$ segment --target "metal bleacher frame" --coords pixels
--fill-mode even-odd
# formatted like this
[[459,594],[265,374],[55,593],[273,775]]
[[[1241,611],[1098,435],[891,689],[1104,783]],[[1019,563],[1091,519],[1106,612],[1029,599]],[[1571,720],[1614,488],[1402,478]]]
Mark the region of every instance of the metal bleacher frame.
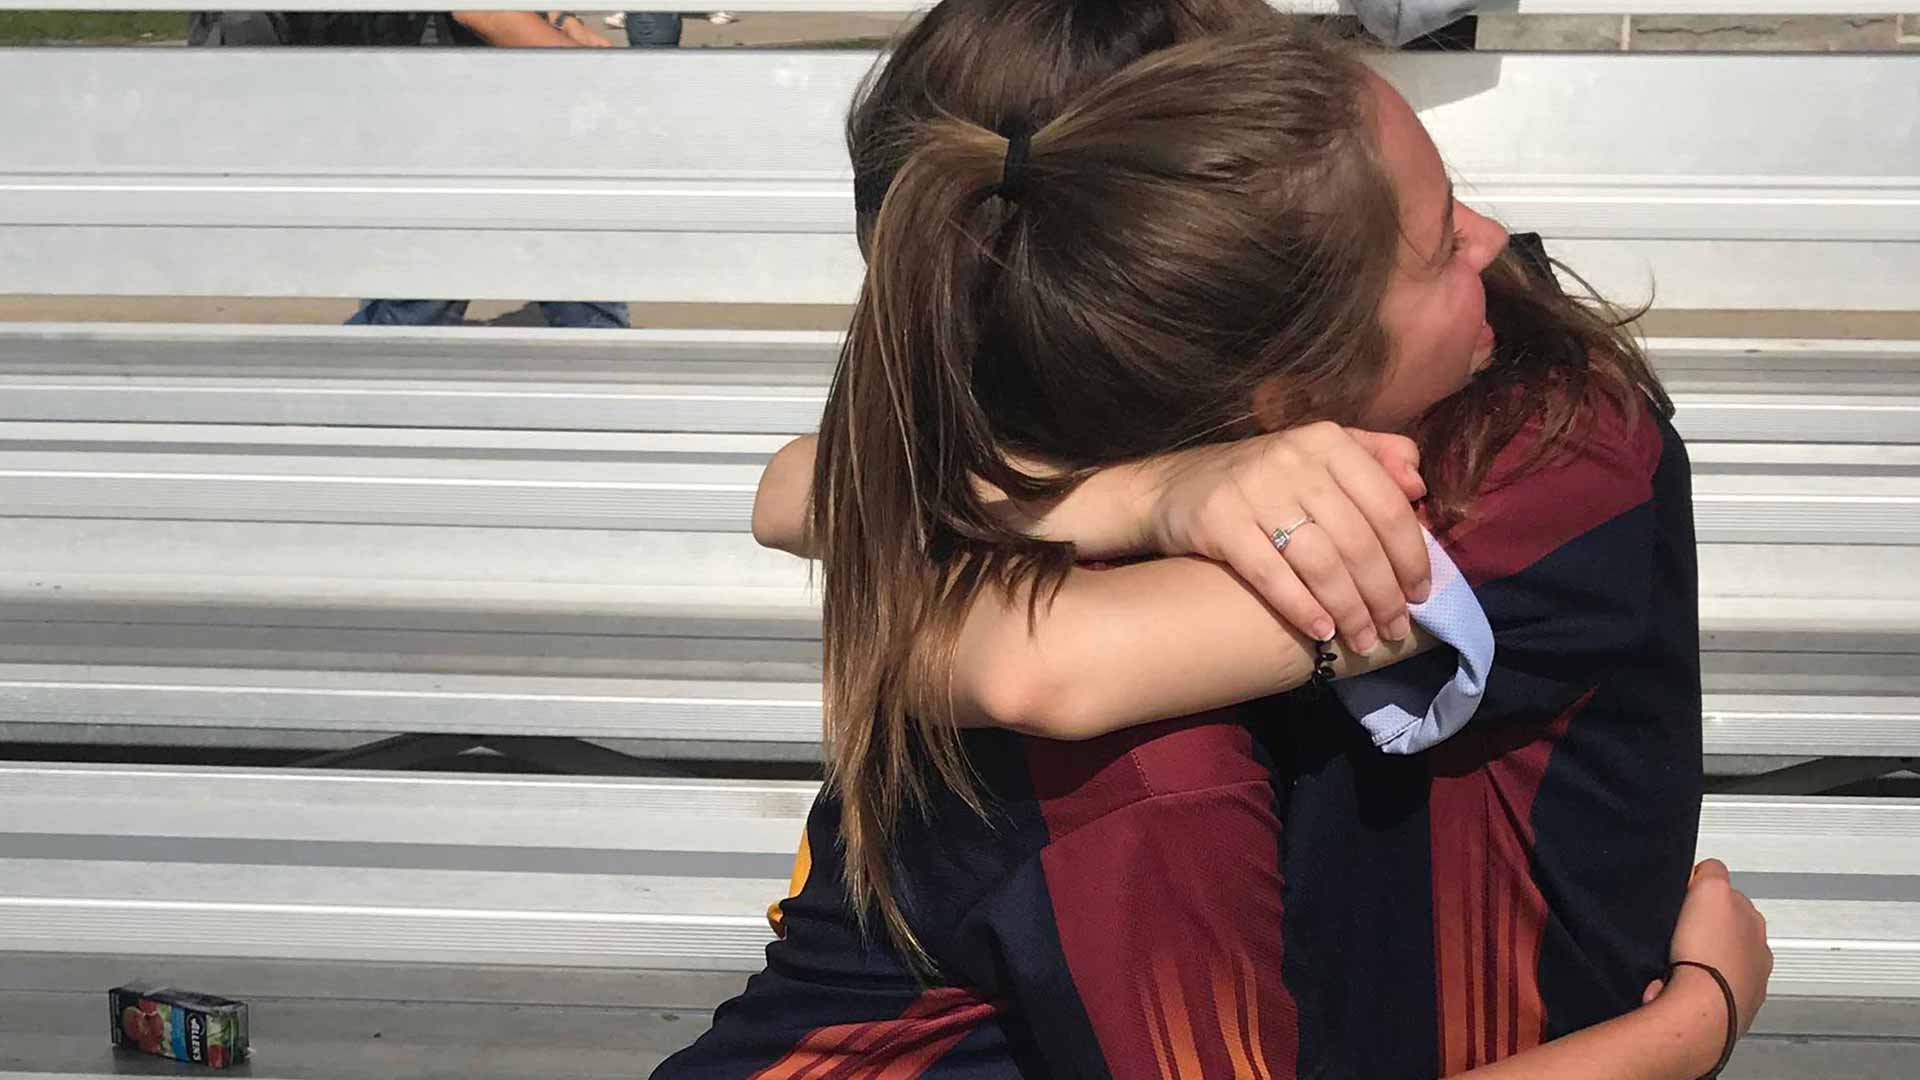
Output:
[[[0,743],[57,748],[146,745],[302,752],[298,768],[0,760],[0,1014],[27,1015],[122,969],[171,977],[226,962],[231,993],[288,994],[284,971],[335,972],[318,996],[707,1006],[755,967],[813,784],[753,777],[770,762],[801,769],[818,754],[818,624],[805,564],[753,545],[746,519],[760,465],[788,436],[813,429],[839,338],[821,332],[0,323]],[[0,120],[0,295],[611,297],[682,303],[847,303],[860,273],[840,123],[869,51],[578,52],[0,49],[10,86]],[[1920,754],[1920,341],[1664,337],[1647,344],[1678,402],[1696,473],[1708,753],[1733,780],[1705,806],[1701,851],[1726,858],[1769,916],[1779,963],[1775,996],[1913,1024],[1920,990],[1920,800],[1819,794],[1909,767]],[[1891,311],[1920,307],[1920,119],[1888,107],[1916,84],[1919,55],[1403,55],[1379,63],[1422,112],[1471,202],[1529,230],[1611,296],[1691,310]],[[1912,5],[1807,0],[1538,0],[1519,12],[1860,13]],[[480,745],[571,776],[400,771]],[[898,12],[899,0],[758,1],[734,10]],[[161,2],[0,2],[0,7],[165,9]],[[10,1057],[0,1018],[0,1071],[94,1059]],[[591,981],[644,972],[658,994]],[[317,0],[290,7],[382,8],[380,0]],[[432,125],[372,123],[374,112],[438,118]],[[247,103],[204,123],[213,102]]]

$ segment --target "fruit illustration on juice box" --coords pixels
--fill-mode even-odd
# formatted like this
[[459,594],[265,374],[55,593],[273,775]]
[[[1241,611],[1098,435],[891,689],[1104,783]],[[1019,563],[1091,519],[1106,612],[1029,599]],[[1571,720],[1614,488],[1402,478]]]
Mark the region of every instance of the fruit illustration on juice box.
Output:
[[110,991],[110,1010],[114,1023],[111,1040],[117,1045],[176,1060],[222,1068],[245,1059],[250,1051],[247,1007],[243,1002],[170,988],[127,986]]
[[160,1054],[167,1043],[170,1018],[170,1008],[148,999],[141,999],[138,1004],[121,1008],[122,1028],[126,1038],[125,1044],[130,1044],[147,1053]]

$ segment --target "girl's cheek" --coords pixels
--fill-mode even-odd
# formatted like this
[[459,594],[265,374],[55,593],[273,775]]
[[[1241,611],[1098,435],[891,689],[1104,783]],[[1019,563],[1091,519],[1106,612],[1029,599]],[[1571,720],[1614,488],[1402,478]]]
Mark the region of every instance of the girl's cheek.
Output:
[[1486,305],[1484,288],[1477,274],[1466,276],[1456,310],[1458,320],[1457,324],[1465,328],[1465,332],[1470,340],[1479,341],[1481,327],[1486,323]]

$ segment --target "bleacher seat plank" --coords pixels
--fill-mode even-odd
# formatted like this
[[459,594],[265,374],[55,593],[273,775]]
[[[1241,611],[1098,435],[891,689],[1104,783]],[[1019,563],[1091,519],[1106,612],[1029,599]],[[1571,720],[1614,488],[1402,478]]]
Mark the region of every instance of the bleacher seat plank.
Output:
[[[510,431],[520,441],[541,430],[563,431],[582,450],[713,448],[712,434],[743,435],[719,447],[774,449],[778,440],[749,438],[811,431],[816,425],[841,335],[800,331],[580,331],[522,328],[185,327],[149,324],[23,324],[0,325],[0,413],[8,439],[55,439],[80,433],[27,424],[148,422],[161,415],[177,424],[276,425],[284,440],[320,447],[330,441],[418,439],[422,445],[459,445],[455,429]],[[1911,445],[1920,441],[1920,342],[1655,338],[1647,347],[1679,405],[1682,431],[1692,440],[1778,444],[1859,443]],[[200,431],[203,441],[237,441],[239,432]],[[330,425],[356,429],[353,433],[297,430]],[[181,437],[155,424],[155,437]]]
[[[435,459],[353,456],[342,446],[334,452],[207,454],[198,446],[143,446],[130,450],[80,450],[69,446],[44,450],[0,451],[0,500],[9,515],[23,517],[222,521],[226,520],[581,529],[744,531],[765,457],[736,455],[733,461],[691,460],[695,455],[624,454],[597,461],[577,452],[557,461],[530,449],[519,460],[480,448]],[[1804,512],[1788,496],[1779,510]]]
[[131,822],[142,836],[204,836],[211,822],[227,837],[329,842],[472,844],[503,847],[556,847],[791,854],[818,786],[808,782],[606,778],[296,770],[256,770],[117,765],[56,767],[0,763],[0,804],[14,807],[9,832],[23,828],[45,833],[104,834]]
[[1702,851],[1714,853],[1736,870],[1757,873],[1871,878],[1900,877],[1911,879],[1908,888],[1920,902],[1920,800],[1830,797],[1812,799],[1717,796],[1707,799],[1702,816]]
[[[723,344],[641,332],[625,368],[653,385],[466,385],[361,386],[306,366],[304,381],[276,368],[271,387],[203,376],[48,374],[49,355],[0,367],[10,394],[0,413],[0,492],[12,516],[149,518],[728,531],[744,529],[759,468],[779,440],[752,432],[725,438],[703,432],[702,407],[738,418],[729,425],[750,431],[810,431],[818,415],[831,360],[827,336],[759,335]],[[1702,540],[1898,544],[1920,535],[1920,453],[1904,441],[1920,439],[1920,398],[1887,394],[1888,385],[1920,389],[1920,342],[1849,356],[1757,341],[1746,348],[1740,367],[1702,362],[1701,349],[1672,362],[1681,428],[1696,441],[1696,508]],[[548,409],[560,421],[584,397],[616,402],[629,433],[516,430],[508,440],[456,434],[451,425],[475,425]],[[469,404],[483,396],[486,416],[425,413],[423,397]],[[1802,398],[1805,383],[1823,378],[1859,387],[1856,394]],[[218,416],[170,412],[177,394],[217,402]],[[427,341],[450,354],[471,338],[461,335],[385,343],[392,350]],[[30,331],[0,336],[18,356],[49,340]],[[1776,362],[1785,370],[1766,394],[1693,388],[1767,385]],[[685,381],[716,365],[731,370],[725,386]],[[198,418],[203,423],[133,424],[131,416]],[[108,369],[95,340],[80,372]],[[141,353],[140,337],[125,336],[115,343],[130,358]],[[356,409],[352,427],[318,427]],[[709,359],[675,358],[689,343]],[[762,345],[780,360],[746,360]],[[404,416],[407,427],[375,426]]]
[[[0,292],[196,295],[605,296],[708,302],[842,303],[853,297],[862,269],[850,235],[851,190],[839,129],[846,101],[875,58],[873,52],[681,53],[647,57],[443,50],[393,55],[374,50],[148,51],[9,50],[6,61],[24,98],[0,118],[0,139],[20,150],[0,184]],[[1920,270],[1920,135],[1911,125],[1832,124],[1832,115],[1866,115],[1912,88],[1906,58],[1896,55],[1406,55],[1379,59],[1426,120],[1470,199],[1518,227],[1534,228],[1608,295],[1680,308],[1904,310]],[[399,110],[448,118],[426,130],[368,131],[327,89],[349,84]],[[242,110],[212,130],[194,120],[216,83],[221,94],[281,103],[273,110]],[[1594,85],[1633,87],[1633,93],[1592,93]]]
[[814,757],[820,742],[820,690],[818,678],[736,678],[678,679],[507,676],[446,673],[173,668],[6,664],[0,666],[0,740],[34,731],[38,738],[79,738],[92,728],[216,729],[243,746],[251,733],[285,730],[378,734],[433,733],[484,735],[531,734],[580,738],[755,744],[777,757]]
[[[123,622],[185,620],[198,624],[328,628],[346,637],[358,630],[493,630],[527,633],[620,632],[635,636],[817,638],[817,601],[805,562],[759,549],[745,534],[565,532],[565,541],[530,530],[445,529],[436,532],[437,549],[395,550],[378,527],[276,523],[98,522],[90,532],[47,519],[0,519],[0,543],[9,544],[19,565],[0,573],[0,595],[13,605],[0,642],[32,640],[26,620]],[[1913,652],[1920,602],[1910,587],[1920,570],[1920,550],[1839,544],[1703,544],[1700,557],[1703,640],[1709,649]],[[85,551],[62,552],[58,544],[82,542],[117,561],[88,564]],[[1782,627],[1778,607],[1796,605],[1797,624]],[[546,568],[564,550],[566,565]]]
[[1920,998],[1920,904],[1911,899],[1900,902],[1864,902],[1780,899],[1757,895],[1754,901],[1768,920],[1768,935],[1776,957],[1770,992],[1788,996]]
[[658,877],[623,868],[612,874],[439,870],[410,865],[387,869],[241,864],[176,863],[137,851],[100,861],[0,859],[0,871],[19,883],[0,897],[0,950],[101,952],[132,956],[192,948],[209,955],[243,955],[295,960],[334,959],[563,966],[624,966],[686,970],[757,970],[769,934],[763,909],[783,888],[783,879],[768,872],[750,879],[688,876],[677,862],[665,861]]
[[[0,902],[0,949],[38,952],[190,955],[750,971],[768,937],[763,906],[785,893],[784,871],[815,787],[805,782],[672,781],[195,768],[0,764],[0,873],[13,884]],[[1724,858],[1768,915],[1779,963],[1775,992],[1920,998],[1920,800],[1708,797],[1702,814],[1701,851]]]
[[[83,522],[31,519],[0,522],[10,552],[33,569],[0,574],[10,618],[0,622],[0,696],[15,734],[39,725],[38,739],[93,726],[549,735],[779,745],[786,756],[808,756],[818,740],[818,604],[801,561],[757,548],[746,535],[454,529],[437,532],[434,546],[399,546],[392,528],[281,523]],[[1709,544],[1702,547],[1702,619],[1709,753],[1904,756],[1920,753],[1917,676],[1920,550],[1856,545]]]
[[1823,694],[1708,694],[1703,698],[1704,744],[1709,755],[1920,757],[1920,697]]
[[1699,852],[1725,860],[1737,885],[1750,894],[1767,917],[1776,963],[1771,994],[1920,998],[1920,800],[1875,798],[1777,798],[1710,796],[1703,806]]
[[190,955],[745,971],[757,968],[768,933],[764,906],[782,895],[814,784],[488,777],[164,767],[0,765],[0,879],[11,883],[0,901],[0,950]]
[[[587,530],[746,532],[757,485],[767,454],[664,451],[593,454],[576,449],[432,447],[417,455],[357,453],[346,436],[326,448],[276,447],[264,431],[257,446],[208,447],[191,433],[129,445],[121,431],[94,432],[72,424],[61,443],[22,450],[0,428],[0,505],[14,518],[329,523],[393,526],[457,526]],[[1701,542],[1899,544],[1920,535],[1920,476],[1897,453],[1863,452],[1872,462],[1821,462],[1817,453],[1794,454],[1788,463],[1772,448],[1724,443],[1695,455],[1695,523]]]
[[[280,608],[295,626],[306,608],[315,625],[354,630],[353,612],[364,611],[369,629],[402,621],[452,630],[476,626],[478,612],[497,611],[496,629],[564,631],[570,618],[604,631],[625,625],[630,633],[674,634],[674,620],[719,626],[718,636],[758,636],[764,624],[795,624],[779,636],[818,636],[799,624],[818,615],[806,562],[759,548],[747,534],[437,528],[433,547],[400,548],[392,527],[271,522],[124,521],[0,518],[0,539],[14,555],[15,565],[0,571],[0,596],[13,604],[34,604],[49,618],[97,607],[193,608],[197,622],[265,622],[265,612]],[[1848,650],[1913,652],[1920,549],[1856,544],[1703,543],[1700,547],[1702,632],[1754,648],[1764,639],[1792,651],[1796,640],[1855,638]],[[1783,628],[1776,608],[1797,605],[1797,625]],[[730,618],[753,622],[755,628],[736,635],[723,626]]]
[[[744,753],[803,760],[817,756],[821,730],[817,680],[548,678],[396,672],[282,671],[0,664],[0,739],[102,741],[127,740],[129,729],[159,733],[209,728],[234,745],[279,744],[262,735],[281,731],[379,734],[426,733],[489,735],[530,734],[697,745],[708,753],[717,744],[737,744]],[[1710,756],[1790,756],[1920,757],[1920,697],[1837,691],[1826,693],[1711,693],[1704,697],[1704,746]],[[1813,682],[1804,664],[1775,674],[1798,685]]]

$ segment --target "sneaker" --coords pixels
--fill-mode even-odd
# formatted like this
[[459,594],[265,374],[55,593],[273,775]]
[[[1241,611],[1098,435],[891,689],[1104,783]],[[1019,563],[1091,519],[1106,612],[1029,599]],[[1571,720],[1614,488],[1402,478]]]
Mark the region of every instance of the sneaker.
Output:
[[716,11],[708,14],[707,19],[711,24],[724,25],[739,22],[739,16],[734,13],[726,11]]
[[605,15],[603,23],[607,28],[620,29],[625,27],[627,17],[625,12],[616,12]]

